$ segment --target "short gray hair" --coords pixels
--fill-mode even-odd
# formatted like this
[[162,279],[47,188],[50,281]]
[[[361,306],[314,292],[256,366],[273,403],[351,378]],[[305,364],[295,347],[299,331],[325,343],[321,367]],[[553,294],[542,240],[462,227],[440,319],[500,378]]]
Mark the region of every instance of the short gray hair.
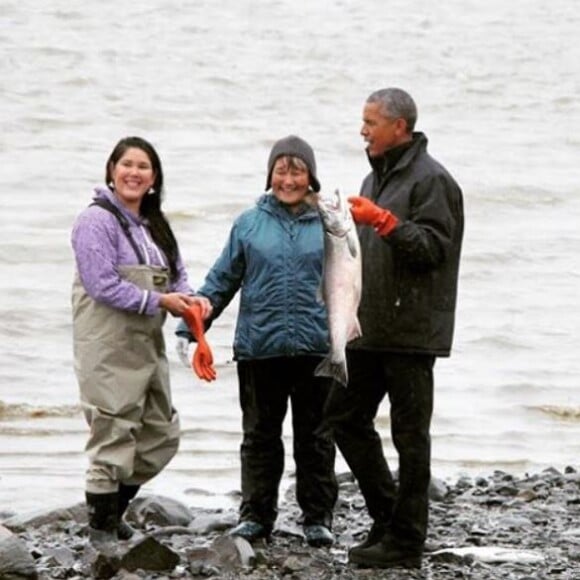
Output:
[[417,119],[417,108],[415,103],[411,96],[405,91],[399,88],[387,88],[374,91],[367,99],[367,103],[378,103],[382,114],[389,117],[402,118],[406,121],[408,133],[410,133],[414,130]]

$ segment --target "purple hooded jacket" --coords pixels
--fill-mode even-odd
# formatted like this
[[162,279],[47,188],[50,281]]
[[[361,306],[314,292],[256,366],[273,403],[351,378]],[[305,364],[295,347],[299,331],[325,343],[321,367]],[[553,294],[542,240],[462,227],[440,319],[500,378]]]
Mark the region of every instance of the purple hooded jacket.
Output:
[[[75,256],[77,270],[82,284],[89,296],[96,301],[114,308],[141,314],[155,315],[159,310],[160,293],[153,291],[144,290],[120,277],[117,266],[122,265],[138,265],[139,261],[118,220],[111,212],[97,206],[90,206],[81,212],[74,224],[72,234],[72,244]],[[113,203],[129,221],[131,234],[139,247],[148,265],[168,267],[167,259],[151,238],[146,221],[126,210],[109,189],[103,186],[95,188],[94,199],[105,198]],[[170,291],[192,294],[181,258],[177,262],[177,279],[171,284]]]

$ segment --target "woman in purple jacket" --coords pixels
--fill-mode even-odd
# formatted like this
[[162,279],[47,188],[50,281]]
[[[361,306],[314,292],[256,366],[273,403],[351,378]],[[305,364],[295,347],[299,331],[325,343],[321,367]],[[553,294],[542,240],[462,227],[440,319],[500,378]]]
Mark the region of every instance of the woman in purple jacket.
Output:
[[179,439],[178,415],[172,405],[167,361],[162,330],[167,311],[178,317],[195,302],[201,303],[204,318],[211,313],[211,304],[204,297],[193,297],[173,233],[161,209],[163,174],[159,156],[149,143],[139,137],[129,137],[119,141],[106,163],[106,187],[98,187],[91,205],[78,216],[71,234],[77,269],[72,294],[75,371],[79,382],[82,405],[91,431],[86,448],[89,459],[86,481],[86,498],[89,516],[90,541],[98,548],[118,539],[128,539],[134,531],[122,520],[122,515],[141,485],[159,473],[177,451]]

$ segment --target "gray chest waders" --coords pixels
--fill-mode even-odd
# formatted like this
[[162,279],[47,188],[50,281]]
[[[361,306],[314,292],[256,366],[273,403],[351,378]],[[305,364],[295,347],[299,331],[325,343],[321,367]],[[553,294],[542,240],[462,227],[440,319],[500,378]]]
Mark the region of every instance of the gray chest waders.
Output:
[[[95,494],[118,492],[119,484],[132,486],[143,484],[160,472],[176,453],[179,441],[179,419],[171,401],[168,366],[162,329],[166,314],[163,310],[152,316],[119,310],[97,302],[86,293],[77,274],[74,281],[72,298],[75,371],[79,383],[82,407],[91,431],[86,447],[89,463],[86,478],[86,491]],[[151,290],[163,293],[169,289],[169,275],[166,268],[141,264],[117,267],[120,277],[144,290]]]

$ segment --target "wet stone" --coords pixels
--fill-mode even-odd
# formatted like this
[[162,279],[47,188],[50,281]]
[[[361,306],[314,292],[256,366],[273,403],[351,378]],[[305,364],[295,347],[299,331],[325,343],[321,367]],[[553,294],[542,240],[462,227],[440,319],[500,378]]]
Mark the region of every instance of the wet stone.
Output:
[[[498,470],[487,476],[459,479],[455,482],[432,481],[438,497],[430,502],[430,522],[425,555],[421,570],[378,570],[358,568],[348,564],[348,547],[366,536],[371,522],[352,474],[339,474],[340,490],[334,516],[333,531],[337,542],[329,549],[311,548],[305,543],[293,486],[283,497],[271,542],[256,542],[254,546],[226,534],[237,521],[237,510],[203,510],[162,496],[139,496],[128,514],[141,532],[141,547],[128,556],[138,542],[124,542],[119,555],[98,556],[87,545],[85,514],[80,505],[32,514],[11,514],[6,518],[11,529],[0,527],[0,542],[17,542],[27,563],[26,576],[0,575],[7,578],[73,578],[77,580],[100,577],[118,580],[198,578],[269,580],[284,578],[295,580],[401,580],[496,580],[500,579],[569,580],[580,578],[580,487],[578,469],[570,467],[562,471],[552,469],[520,477]],[[166,570],[151,559],[155,549],[169,556]],[[509,555],[510,561],[491,561],[499,555]],[[460,550],[443,556],[441,550]]]
[[16,536],[3,534],[0,538],[0,578],[29,578],[33,579],[37,578],[37,572],[35,563],[33,558],[28,551],[25,543]]
[[188,526],[195,517],[189,507],[178,501],[171,498],[156,496],[139,496],[131,502],[128,511],[128,515],[129,519],[141,527],[152,526]]
[[194,516],[193,520],[189,523],[188,528],[193,532],[200,534],[207,534],[213,532],[221,532],[226,531],[237,524],[238,519],[237,514],[225,512],[221,512],[217,513],[213,512],[208,512],[206,513],[201,513]]
[[226,535],[217,538],[211,543],[212,550],[218,555],[220,567],[232,569],[243,567],[253,566],[256,560],[255,553],[250,543],[243,538],[239,537]]
[[147,537],[131,547],[127,553],[121,559],[121,567],[129,571],[134,571],[138,569],[153,571],[168,571],[173,570],[180,561],[180,556],[168,547],[152,537]]

